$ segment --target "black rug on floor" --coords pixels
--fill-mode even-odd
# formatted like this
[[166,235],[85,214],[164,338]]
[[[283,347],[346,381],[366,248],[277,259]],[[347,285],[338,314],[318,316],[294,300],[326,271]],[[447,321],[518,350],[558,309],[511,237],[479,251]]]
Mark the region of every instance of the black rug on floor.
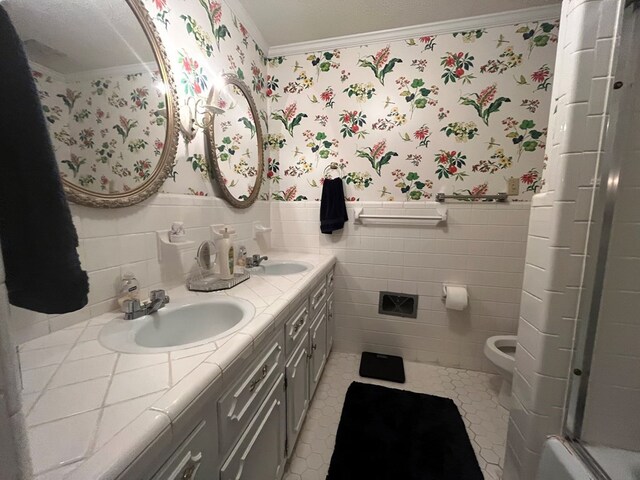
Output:
[[477,461],[462,419],[454,402],[450,399],[373,385],[353,382],[347,391],[330,466],[327,480],[483,480],[483,475]]

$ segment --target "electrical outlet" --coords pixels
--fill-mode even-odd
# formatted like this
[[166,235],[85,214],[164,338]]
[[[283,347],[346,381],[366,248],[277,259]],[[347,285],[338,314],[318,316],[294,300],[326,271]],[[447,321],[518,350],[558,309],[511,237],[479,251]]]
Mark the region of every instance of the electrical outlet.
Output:
[[515,196],[519,195],[520,191],[520,182],[519,178],[515,177],[510,177],[512,178],[507,179],[507,194],[511,196]]

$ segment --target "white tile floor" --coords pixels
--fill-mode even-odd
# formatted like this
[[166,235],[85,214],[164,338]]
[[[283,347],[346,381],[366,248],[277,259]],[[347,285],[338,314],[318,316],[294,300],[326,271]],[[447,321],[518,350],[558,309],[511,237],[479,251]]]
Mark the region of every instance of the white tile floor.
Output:
[[311,405],[307,418],[283,480],[325,480],[334,446],[335,438],[346,391],[353,380],[452,398],[458,407],[466,425],[469,436],[486,479],[495,480],[501,479],[508,419],[508,411],[498,404],[497,388],[499,377],[484,373],[410,362],[405,362],[406,381],[404,385],[358,377],[360,355],[333,352],[328,361],[323,376]]

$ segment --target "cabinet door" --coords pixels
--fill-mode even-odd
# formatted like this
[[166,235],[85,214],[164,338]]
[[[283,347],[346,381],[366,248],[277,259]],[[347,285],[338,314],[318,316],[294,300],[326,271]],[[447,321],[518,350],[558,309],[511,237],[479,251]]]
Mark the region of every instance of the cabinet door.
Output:
[[327,308],[321,310],[311,327],[310,334],[310,355],[311,359],[310,364],[310,393],[309,397],[312,398],[319,382],[326,362],[327,354]]
[[334,296],[332,292],[327,301],[327,355],[331,352],[333,344],[335,327],[334,302]]
[[309,404],[309,334],[305,333],[302,342],[287,364],[286,368],[287,390],[287,442],[289,449],[288,454],[292,452],[297,438],[300,432],[306,416]]
[[302,338],[308,330],[310,318],[309,317],[309,308],[307,298],[296,310],[294,314],[289,318],[285,324],[285,352],[288,358],[290,357],[302,340]]
[[284,377],[281,373],[278,381],[271,391],[256,415],[234,448],[222,467],[220,473],[220,480],[279,480],[284,472],[285,460],[286,418]]

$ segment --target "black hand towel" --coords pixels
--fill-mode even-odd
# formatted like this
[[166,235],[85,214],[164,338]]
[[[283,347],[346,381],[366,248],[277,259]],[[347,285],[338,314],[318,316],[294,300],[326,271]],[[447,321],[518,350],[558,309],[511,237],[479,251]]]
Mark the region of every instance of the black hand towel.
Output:
[[345,223],[348,219],[344,196],[343,186],[343,182],[341,178],[325,179],[323,186],[320,210],[321,232],[325,234],[330,234],[334,231],[342,229]]
[[4,261],[9,299],[13,305],[48,314],[67,313],[81,308],[87,303],[88,285],[87,274],[81,268],[77,251],[78,239],[61,183],[55,156],[30,68],[20,40],[5,10],[0,5],[0,161],[3,167],[0,177],[0,241]]

